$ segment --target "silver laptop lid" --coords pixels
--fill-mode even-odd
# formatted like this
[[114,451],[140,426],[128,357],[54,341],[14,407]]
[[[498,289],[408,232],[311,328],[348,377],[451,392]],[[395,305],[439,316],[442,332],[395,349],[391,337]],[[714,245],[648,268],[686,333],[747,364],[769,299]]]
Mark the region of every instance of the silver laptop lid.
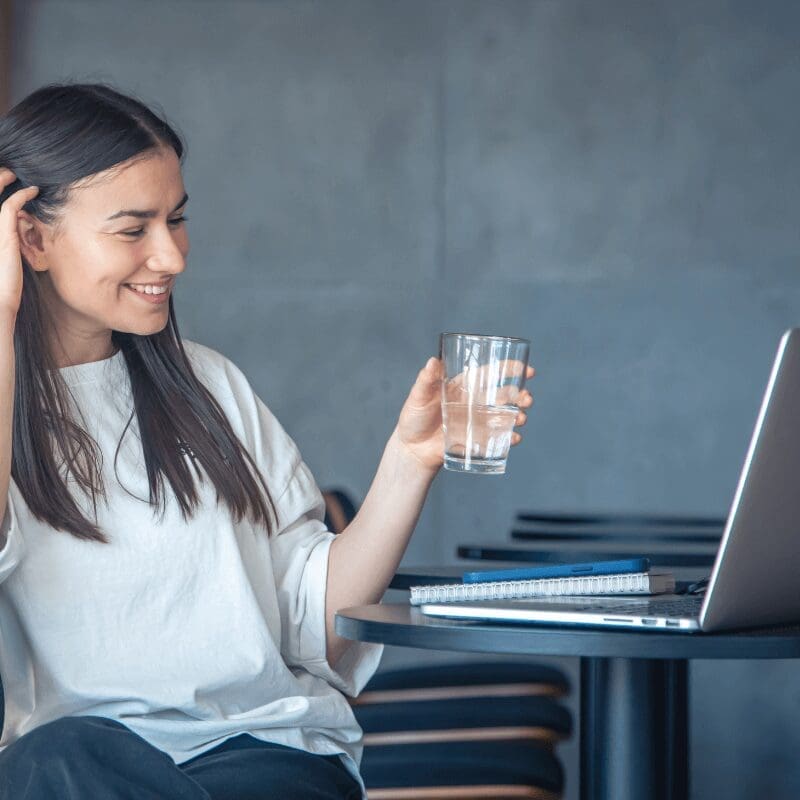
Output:
[[701,628],[706,631],[800,621],[800,467],[800,328],[786,331],[781,340],[725,528],[700,616]]

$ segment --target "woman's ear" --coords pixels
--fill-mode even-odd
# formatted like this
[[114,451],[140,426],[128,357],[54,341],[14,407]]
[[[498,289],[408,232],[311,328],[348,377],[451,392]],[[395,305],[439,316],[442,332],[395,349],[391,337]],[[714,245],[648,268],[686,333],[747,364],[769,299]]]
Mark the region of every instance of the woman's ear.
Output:
[[26,260],[36,272],[47,272],[47,260],[45,252],[43,228],[41,222],[32,216],[26,211],[20,211],[17,220],[17,234],[19,238],[19,249]]
[[30,266],[36,271],[41,272],[47,271],[46,258],[42,223],[25,211],[19,211],[17,223],[17,229],[21,252]]

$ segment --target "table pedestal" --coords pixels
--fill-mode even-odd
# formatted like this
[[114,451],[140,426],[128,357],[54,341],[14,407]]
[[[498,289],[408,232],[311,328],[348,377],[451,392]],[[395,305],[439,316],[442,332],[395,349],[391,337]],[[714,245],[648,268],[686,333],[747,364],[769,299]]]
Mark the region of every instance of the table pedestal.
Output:
[[629,658],[585,657],[581,659],[580,768],[580,800],[679,800],[688,797],[688,672],[686,659],[656,660]]

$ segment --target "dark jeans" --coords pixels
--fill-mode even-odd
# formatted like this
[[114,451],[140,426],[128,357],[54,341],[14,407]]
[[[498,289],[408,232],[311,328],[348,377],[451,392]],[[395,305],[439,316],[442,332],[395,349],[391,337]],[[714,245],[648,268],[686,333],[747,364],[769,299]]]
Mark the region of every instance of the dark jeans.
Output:
[[229,739],[216,748],[178,765],[167,755],[119,722],[97,716],[64,717],[41,726],[24,735],[0,753],[0,800],[175,800],[361,800],[360,787],[337,756],[321,756],[281,745],[263,742],[245,733]]

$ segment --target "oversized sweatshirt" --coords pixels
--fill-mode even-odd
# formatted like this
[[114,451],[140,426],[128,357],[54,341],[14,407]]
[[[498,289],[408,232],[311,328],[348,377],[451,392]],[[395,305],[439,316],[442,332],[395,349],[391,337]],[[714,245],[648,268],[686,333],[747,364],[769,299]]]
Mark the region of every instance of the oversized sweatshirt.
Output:
[[[361,733],[345,695],[356,695],[378,667],[382,647],[354,643],[333,669],[326,660],[325,599],[329,547],[334,536],[325,527],[323,498],[292,440],[230,359],[202,345],[184,341],[196,375],[221,405],[233,430],[262,472],[276,506],[278,525],[272,536],[246,518],[237,524],[206,475],[196,485],[202,502],[186,522],[166,480],[166,512],[162,520],[149,501],[149,487],[136,417],[121,437],[134,405],[124,355],[60,370],[72,393],[76,419],[100,447],[106,500],[99,499],[96,520],[110,543],[81,540],[35,519],[12,479],[2,528],[8,539],[0,554],[0,671],[5,691],[5,717],[0,750],[40,725],[63,716],[96,715],[118,720],[181,764],[240,733],[320,754],[339,754],[357,778]],[[95,518],[90,500],[67,475],[71,493],[90,521]]]

